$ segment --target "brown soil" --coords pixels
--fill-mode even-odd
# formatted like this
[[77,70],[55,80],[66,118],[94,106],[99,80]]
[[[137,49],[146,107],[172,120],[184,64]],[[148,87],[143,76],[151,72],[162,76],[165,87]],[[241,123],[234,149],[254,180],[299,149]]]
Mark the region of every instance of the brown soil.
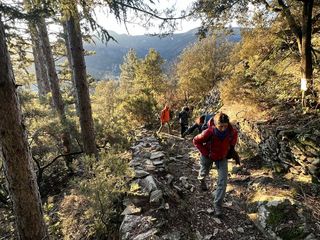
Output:
[[[161,135],[162,145],[169,157],[177,158],[169,162],[167,172],[174,176],[173,185],[173,189],[177,190],[178,196],[173,195],[172,199],[165,199],[169,204],[169,210],[162,213],[166,216],[162,216],[168,221],[162,227],[162,231],[170,233],[175,232],[180,232],[181,239],[243,239],[266,239],[253,223],[246,215],[246,187],[249,173],[242,175],[230,175],[224,207],[224,215],[219,219],[213,214],[213,194],[216,177],[216,172],[214,168],[211,172],[211,180],[207,182],[209,189],[208,191],[201,191],[197,177],[199,166],[199,155],[192,144],[192,138],[188,137],[185,141],[180,139],[166,135]],[[191,187],[185,188],[179,179],[186,176]],[[242,162],[243,168],[248,164],[253,164],[248,162]],[[233,165],[229,162],[229,172]],[[178,135],[178,133],[173,134]]]

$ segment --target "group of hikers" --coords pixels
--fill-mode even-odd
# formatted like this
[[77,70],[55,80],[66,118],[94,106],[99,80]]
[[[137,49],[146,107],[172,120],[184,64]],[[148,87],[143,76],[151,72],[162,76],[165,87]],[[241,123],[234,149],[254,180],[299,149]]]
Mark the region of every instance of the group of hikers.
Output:
[[[238,133],[235,127],[230,122],[228,115],[222,112],[218,112],[217,114],[204,114],[198,117],[192,126],[189,127],[190,107],[183,107],[182,111],[178,114],[177,118],[179,119],[181,132],[180,133],[183,138],[197,129],[198,133],[193,139],[193,143],[200,153],[200,168],[198,176],[199,184],[201,190],[205,191],[209,190],[206,183],[211,169],[214,163],[217,170],[218,175],[216,187],[214,194],[214,205],[215,215],[220,218],[223,214],[222,204],[226,192],[228,173],[228,159],[235,159],[236,164],[240,164],[240,159],[238,154],[235,149],[238,138]],[[160,115],[160,121],[161,125],[157,133],[160,133],[164,125],[168,125],[169,134],[171,133],[170,118],[170,110],[168,105],[166,104]]]

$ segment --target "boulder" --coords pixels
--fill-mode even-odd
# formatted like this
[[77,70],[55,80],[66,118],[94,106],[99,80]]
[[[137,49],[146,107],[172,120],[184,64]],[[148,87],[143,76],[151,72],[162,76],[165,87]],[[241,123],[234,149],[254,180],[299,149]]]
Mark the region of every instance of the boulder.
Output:
[[303,239],[310,234],[308,227],[307,218],[308,213],[303,206],[298,204],[291,199],[286,197],[280,198],[281,197],[274,198],[269,196],[269,200],[260,201],[256,203],[256,210],[252,213],[248,214],[250,218],[255,224],[264,234],[264,235],[270,239],[274,239],[278,240],[283,239]]

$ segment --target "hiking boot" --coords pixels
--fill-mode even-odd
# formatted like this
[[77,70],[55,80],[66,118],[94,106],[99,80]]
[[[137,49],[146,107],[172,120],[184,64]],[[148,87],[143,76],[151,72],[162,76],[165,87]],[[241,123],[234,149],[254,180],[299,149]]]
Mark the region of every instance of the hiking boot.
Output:
[[202,191],[207,191],[208,189],[207,185],[205,181],[205,179],[201,179],[203,180],[200,180],[200,187]]
[[215,212],[215,216],[219,218],[221,218],[223,214],[222,209],[222,207],[215,206],[214,208]]

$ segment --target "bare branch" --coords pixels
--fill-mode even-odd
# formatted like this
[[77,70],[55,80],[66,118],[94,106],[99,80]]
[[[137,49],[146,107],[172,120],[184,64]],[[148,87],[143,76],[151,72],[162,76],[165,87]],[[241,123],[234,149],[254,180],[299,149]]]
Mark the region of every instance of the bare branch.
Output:
[[282,12],[285,16],[292,31],[296,37],[297,39],[301,39],[302,31],[301,33],[301,28],[297,23],[294,18],[289,8],[284,2],[283,0],[278,0],[278,2],[282,9]]
[[261,0],[261,3],[265,5],[266,9],[274,12],[281,12],[282,10],[283,9],[272,6],[265,0]]
[[165,21],[172,20],[178,20],[185,19],[185,18],[193,15],[193,12],[191,12],[188,14],[177,17],[173,17],[169,16],[164,17],[160,16],[153,12],[152,11],[152,10],[149,6],[149,10],[144,9],[134,6],[120,2],[114,0],[115,4],[118,4],[129,9],[135,10],[135,11],[144,13],[149,15],[157,19]]
[[83,153],[83,151],[78,151],[80,152],[76,152],[65,154],[61,154],[57,156],[50,162],[44,166],[42,167],[42,171],[43,170],[48,167],[52,165],[55,161],[62,157],[70,156],[75,155],[77,155]]

